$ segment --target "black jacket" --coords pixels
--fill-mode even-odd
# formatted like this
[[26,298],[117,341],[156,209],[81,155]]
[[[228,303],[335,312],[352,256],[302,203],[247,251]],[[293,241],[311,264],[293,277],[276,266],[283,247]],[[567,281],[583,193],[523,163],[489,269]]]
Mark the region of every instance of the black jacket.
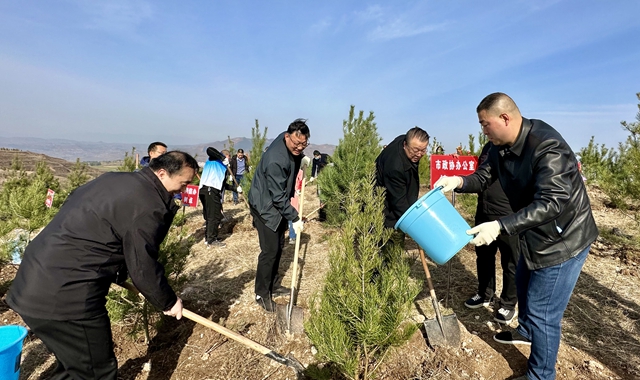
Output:
[[[486,190],[478,194],[478,200],[475,218],[476,225],[482,223],[499,219],[499,218],[514,213],[508,199],[499,181],[494,181]],[[480,165],[487,160],[490,148],[494,146],[490,142],[485,144],[481,152],[478,163]]]
[[252,214],[260,217],[271,230],[275,231],[283,218],[290,221],[298,221],[299,217],[297,211],[291,204],[290,200],[294,194],[295,179],[299,170],[303,156],[293,156],[286,147],[284,138],[285,132],[282,132],[273,142],[262,156],[254,174],[249,193],[248,199]]
[[465,177],[461,192],[480,192],[487,188],[494,180],[499,180],[515,213],[499,219],[506,233],[510,235],[520,234],[520,249],[529,269],[533,270],[559,264],[578,254],[597,238],[598,232],[592,213],[588,196],[577,166],[577,159],[568,145],[557,131],[543,121],[523,119],[520,132],[512,147],[501,146],[490,149],[487,161],[478,167],[477,171]]
[[328,163],[328,154],[322,154],[321,153],[320,158],[316,159],[314,155],[314,157],[312,161],[312,167],[311,176],[313,177],[317,177],[318,175],[324,168]]
[[385,195],[385,227],[393,228],[397,222],[407,209],[417,201],[419,192],[419,183],[418,164],[410,161],[404,150],[404,144],[405,135],[400,135],[383,150],[376,159],[376,185],[382,187],[386,190]]
[[107,173],[80,187],[71,194],[53,219],[26,248],[23,259],[8,295],[7,302],[17,313],[36,318],[54,320],[74,320],[90,318],[106,313],[105,303],[110,284],[115,282],[117,273],[127,269],[134,284],[152,305],[162,310],[169,310],[178,299],[165,278],[163,266],[157,261],[159,247],[166,235],[178,208],[169,193],[151,169],[144,168],[137,173]]

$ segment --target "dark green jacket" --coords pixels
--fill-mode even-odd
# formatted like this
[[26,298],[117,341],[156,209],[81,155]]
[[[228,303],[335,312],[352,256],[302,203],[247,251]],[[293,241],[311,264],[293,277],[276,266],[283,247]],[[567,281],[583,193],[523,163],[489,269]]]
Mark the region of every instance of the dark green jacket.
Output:
[[261,218],[265,224],[272,230],[276,230],[283,218],[290,221],[296,222],[299,218],[297,210],[292,206],[290,201],[294,194],[295,179],[299,169],[303,155],[295,156],[286,148],[284,137],[285,131],[274,140],[262,157],[255,171],[248,198],[252,214]]

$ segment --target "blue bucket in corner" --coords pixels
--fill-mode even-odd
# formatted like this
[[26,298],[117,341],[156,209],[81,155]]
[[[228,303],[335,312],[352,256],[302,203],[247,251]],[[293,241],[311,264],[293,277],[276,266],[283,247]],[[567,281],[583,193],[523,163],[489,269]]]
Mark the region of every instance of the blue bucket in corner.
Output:
[[7,380],[18,380],[20,372],[21,352],[22,354],[23,341],[27,334],[27,329],[21,326],[16,325],[0,326],[0,379]]
[[471,228],[440,190],[442,188],[437,188],[430,191],[414,203],[401,217],[394,227],[406,233],[425,251],[425,253],[439,265],[445,264],[474,237],[465,233]]

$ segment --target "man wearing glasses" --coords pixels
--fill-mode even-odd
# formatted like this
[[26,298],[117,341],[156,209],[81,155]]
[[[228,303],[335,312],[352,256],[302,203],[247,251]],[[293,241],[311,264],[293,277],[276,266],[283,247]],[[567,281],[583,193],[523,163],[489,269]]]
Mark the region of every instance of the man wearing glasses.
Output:
[[290,294],[290,289],[280,285],[275,285],[280,260],[284,244],[285,232],[288,226],[288,221],[292,222],[295,233],[299,236],[303,229],[303,222],[296,209],[292,206],[290,201],[294,194],[295,179],[300,167],[303,156],[303,150],[307,147],[310,135],[309,128],[304,119],[296,119],[289,126],[287,131],[282,133],[276,138],[262,157],[255,172],[248,198],[254,225],[258,231],[261,252],[258,257],[255,285],[256,302],[268,312],[275,312],[276,306],[271,297]]
[[[419,190],[419,182],[418,165],[420,160],[426,153],[429,142],[429,133],[418,127],[414,127],[406,133],[395,138],[379,155],[376,160],[376,185],[382,187],[386,190],[385,209],[385,227],[393,228],[398,220],[411,205],[417,201]],[[404,246],[404,233],[396,231],[391,239]]]

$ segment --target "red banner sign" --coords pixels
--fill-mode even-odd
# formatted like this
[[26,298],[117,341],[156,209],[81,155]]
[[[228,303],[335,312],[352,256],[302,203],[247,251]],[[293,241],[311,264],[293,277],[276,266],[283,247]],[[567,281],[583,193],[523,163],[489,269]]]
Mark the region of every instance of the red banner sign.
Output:
[[197,207],[198,199],[199,189],[197,185],[187,185],[186,190],[186,191],[181,193],[182,201],[182,205],[184,206],[193,207]]
[[430,155],[430,184],[432,189],[437,180],[442,176],[462,176],[471,174],[476,170],[478,159],[476,156],[437,155]]
[[52,206],[53,201],[55,193],[53,190],[49,189],[47,190],[47,194],[45,202],[46,207],[51,208]]

